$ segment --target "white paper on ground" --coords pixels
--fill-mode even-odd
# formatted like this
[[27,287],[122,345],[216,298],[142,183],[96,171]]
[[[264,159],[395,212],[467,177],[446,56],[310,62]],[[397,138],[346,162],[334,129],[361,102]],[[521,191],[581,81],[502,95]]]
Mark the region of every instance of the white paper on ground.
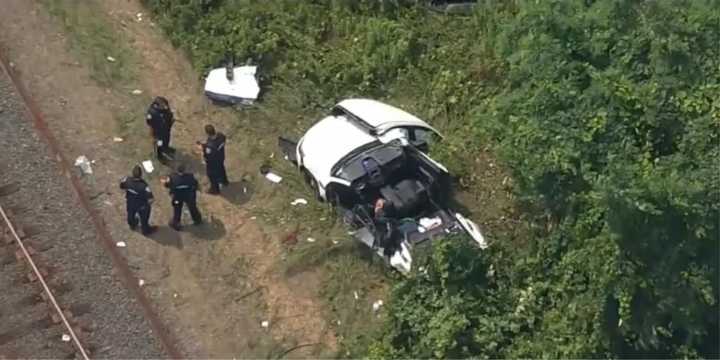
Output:
[[118,241],[116,244],[117,247],[123,248],[127,246],[125,242],[121,241]]
[[279,183],[282,181],[282,177],[271,172],[269,172],[265,174],[265,177],[270,181],[275,183]]
[[302,198],[298,198],[291,202],[292,203],[290,204],[294,206],[299,204],[306,205],[308,204],[307,200],[306,200]]
[[151,173],[154,171],[154,167],[152,162],[151,160],[147,160],[142,162],[142,165],[144,169],[147,173]]

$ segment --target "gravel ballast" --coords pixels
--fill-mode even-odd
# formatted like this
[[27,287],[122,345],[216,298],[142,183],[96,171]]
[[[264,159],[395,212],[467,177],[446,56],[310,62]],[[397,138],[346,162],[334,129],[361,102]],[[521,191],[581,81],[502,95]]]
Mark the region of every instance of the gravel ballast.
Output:
[[[37,256],[39,261],[52,269],[51,277],[66,284],[57,296],[62,307],[71,309],[78,320],[91,330],[86,342],[94,351],[90,356],[96,358],[159,358],[166,357],[139,305],[115,275],[110,257],[101,245],[96,231],[87,213],[78,203],[73,189],[48,150],[47,145],[36,135],[30,120],[26,117],[21,100],[7,77],[0,73],[0,185],[19,184],[19,190],[7,196],[0,196],[0,205],[16,211],[15,222],[33,229],[32,240],[41,250]],[[32,301],[32,295],[40,295],[40,286],[21,280],[29,268],[12,261],[1,261],[0,266],[0,305],[0,334],[16,334],[11,337],[0,338],[0,355],[9,354],[20,357],[55,358],[62,355],[69,345],[62,342],[62,328],[58,325],[47,325],[43,319],[48,313],[45,303]],[[0,255],[7,259],[16,249],[12,246],[2,246]]]

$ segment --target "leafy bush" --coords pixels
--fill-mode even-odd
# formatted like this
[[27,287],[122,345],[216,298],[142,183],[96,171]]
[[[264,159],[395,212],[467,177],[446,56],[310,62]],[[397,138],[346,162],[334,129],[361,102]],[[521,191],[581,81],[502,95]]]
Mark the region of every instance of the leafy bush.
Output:
[[[461,177],[475,178],[467,160],[489,145],[513,173],[516,193],[534,231],[521,248],[495,237],[492,250],[483,254],[467,247],[467,241],[458,239],[439,243],[428,261],[427,271],[397,284],[388,310],[389,320],[383,337],[370,347],[369,357],[718,357],[718,251],[720,207],[720,65],[720,13],[712,0],[639,2],[627,0],[481,1],[473,17],[435,17],[408,1],[341,1],[145,0],[175,44],[185,49],[201,73],[219,64],[229,50],[239,59],[252,58],[262,65],[271,97],[274,90],[294,95],[296,105],[309,109],[327,108],[339,99],[351,96],[381,97],[427,119],[447,135],[445,146],[433,148],[435,156]],[[491,264],[497,271],[494,277],[486,276]]]

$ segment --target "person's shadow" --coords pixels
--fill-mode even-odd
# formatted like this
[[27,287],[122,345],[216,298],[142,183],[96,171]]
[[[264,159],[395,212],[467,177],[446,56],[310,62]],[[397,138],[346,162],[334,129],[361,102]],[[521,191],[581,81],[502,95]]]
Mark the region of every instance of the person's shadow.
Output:
[[229,202],[235,205],[239,206],[244,204],[248,202],[251,198],[254,192],[254,188],[253,184],[249,181],[243,180],[231,182],[228,186],[221,188],[221,196]]
[[223,222],[219,219],[211,215],[210,219],[206,219],[204,223],[200,225],[188,225],[183,227],[183,231],[187,232],[197,238],[209,241],[217,240],[225,236],[226,232],[225,226]]
[[181,237],[179,233],[173,229],[167,226],[160,226],[156,232],[148,236],[146,236],[161,245],[166,246],[172,246],[182,250],[183,246]]

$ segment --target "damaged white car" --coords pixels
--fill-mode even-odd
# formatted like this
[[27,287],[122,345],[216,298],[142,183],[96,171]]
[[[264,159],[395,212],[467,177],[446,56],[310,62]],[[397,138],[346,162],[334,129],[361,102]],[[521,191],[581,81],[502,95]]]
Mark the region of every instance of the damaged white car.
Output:
[[337,208],[347,223],[354,228],[353,234],[360,241],[373,249],[393,267],[406,274],[412,267],[412,249],[419,244],[451,233],[466,232],[483,248],[487,246],[476,224],[449,208],[450,177],[446,168],[429,157],[427,153],[433,139],[441,138],[440,134],[424,121],[398,108],[371,99],[347,99],[336,105],[330,114],[315,124],[296,142],[280,137],[279,144],[286,158],[296,165],[320,201],[327,201]]

